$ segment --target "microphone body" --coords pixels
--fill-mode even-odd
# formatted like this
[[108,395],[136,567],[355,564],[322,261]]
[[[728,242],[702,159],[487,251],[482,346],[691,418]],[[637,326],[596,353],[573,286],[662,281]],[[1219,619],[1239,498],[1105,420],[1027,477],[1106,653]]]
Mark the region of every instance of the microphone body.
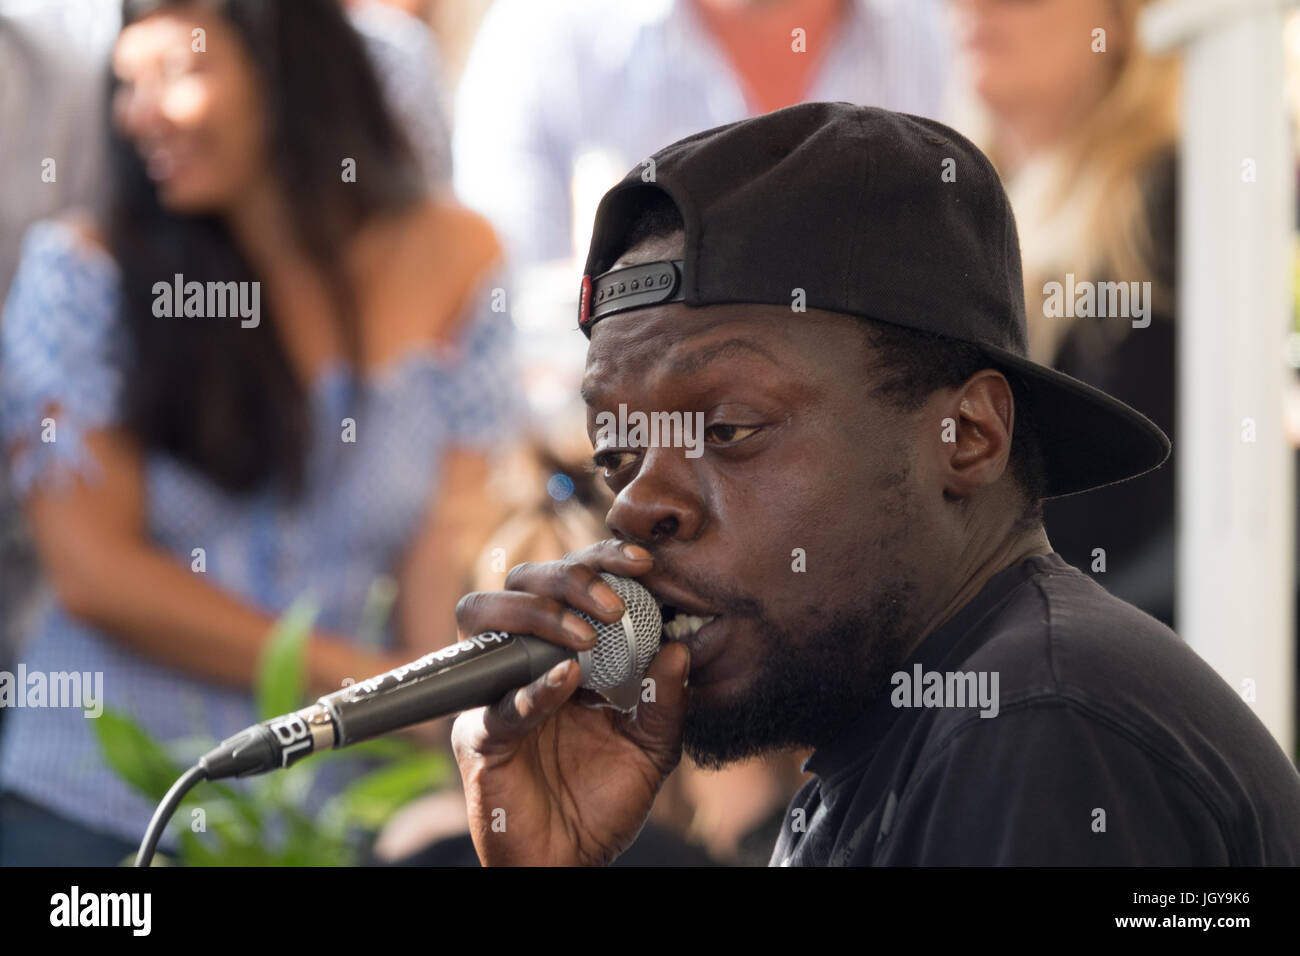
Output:
[[532,682],[563,660],[577,660],[582,668],[583,686],[601,691],[643,674],[659,645],[662,623],[656,603],[646,590],[632,580],[603,574],[628,607],[622,619],[610,625],[582,615],[598,629],[594,648],[578,652],[533,636],[491,631],[465,639],[394,669],[324,696],[309,707],[256,724],[222,742],[199,761],[207,780],[253,775],[288,766],[315,752],[347,746],[418,723],[496,702],[507,692]]
[[[532,682],[563,661],[579,659],[583,654],[530,635],[486,631],[405,666],[323,697],[318,701],[328,709],[340,734],[335,746],[345,746],[389,732],[393,727],[402,727],[494,702],[511,690]],[[422,685],[427,685],[427,692],[413,692]]]

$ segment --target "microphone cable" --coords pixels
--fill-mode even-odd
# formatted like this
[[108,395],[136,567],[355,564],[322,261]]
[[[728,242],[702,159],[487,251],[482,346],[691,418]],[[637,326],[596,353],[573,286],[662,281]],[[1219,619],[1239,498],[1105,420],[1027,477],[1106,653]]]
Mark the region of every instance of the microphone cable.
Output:
[[178,779],[172,786],[156,809],[145,833],[134,864],[137,868],[150,866],[158,843],[167,824],[182,800],[191,789],[206,778],[205,769],[200,765],[195,765]]

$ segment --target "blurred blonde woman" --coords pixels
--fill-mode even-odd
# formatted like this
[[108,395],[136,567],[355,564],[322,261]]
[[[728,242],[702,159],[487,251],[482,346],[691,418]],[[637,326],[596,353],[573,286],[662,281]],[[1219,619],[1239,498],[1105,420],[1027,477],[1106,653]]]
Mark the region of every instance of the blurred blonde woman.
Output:
[[[1169,434],[1174,434],[1176,138],[1179,71],[1177,61],[1150,56],[1138,43],[1137,25],[1145,0],[949,0],[970,96],[968,131],[990,155],[1006,181],[1020,232],[1032,356],[1141,408]],[[1056,550],[1113,592],[1172,625],[1174,600],[1173,562],[1174,460],[1159,470],[1119,486],[1099,490],[1085,501],[1068,498],[1045,501],[1046,529]],[[1124,283],[1129,301],[1117,289],[1113,298],[1101,283]]]

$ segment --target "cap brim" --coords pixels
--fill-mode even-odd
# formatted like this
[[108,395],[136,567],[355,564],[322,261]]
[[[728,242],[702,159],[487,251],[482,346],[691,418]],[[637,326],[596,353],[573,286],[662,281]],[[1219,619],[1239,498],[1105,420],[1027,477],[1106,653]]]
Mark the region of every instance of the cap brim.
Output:
[[1171,441],[1158,426],[1136,410],[1104,392],[1070,376],[1003,349],[981,344],[981,348],[999,365],[1016,374],[1029,392],[1029,403],[1043,455],[1048,498],[1061,497],[1124,481],[1155,469],[1165,462],[1171,452]]

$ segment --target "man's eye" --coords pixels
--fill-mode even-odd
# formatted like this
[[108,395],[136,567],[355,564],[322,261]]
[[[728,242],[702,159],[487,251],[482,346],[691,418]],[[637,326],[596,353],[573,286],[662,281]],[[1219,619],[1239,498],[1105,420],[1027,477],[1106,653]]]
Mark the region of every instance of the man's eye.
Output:
[[750,426],[723,424],[714,424],[705,429],[706,440],[714,439],[718,444],[733,444],[746,438],[758,430],[760,426]]
[[635,453],[624,451],[607,451],[598,453],[593,456],[593,462],[596,467],[604,470],[604,478],[610,478],[625,466],[635,457]]

